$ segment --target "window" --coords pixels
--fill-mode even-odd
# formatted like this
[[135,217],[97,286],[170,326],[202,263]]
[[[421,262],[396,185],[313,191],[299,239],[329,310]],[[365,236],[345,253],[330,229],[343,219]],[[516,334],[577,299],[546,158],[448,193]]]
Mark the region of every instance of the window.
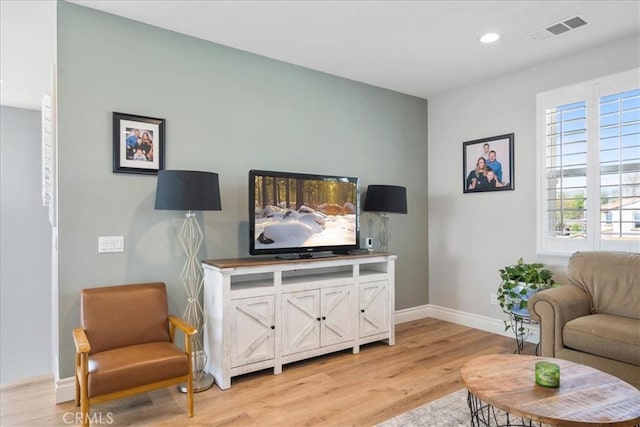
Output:
[[606,213],[605,211],[605,220],[606,224],[612,224],[613,220],[613,216],[611,211],[607,211]]
[[636,213],[640,208],[640,70],[636,69],[597,80],[538,94],[539,204],[538,217],[539,252],[556,253],[571,253],[577,250],[640,250],[640,234]]

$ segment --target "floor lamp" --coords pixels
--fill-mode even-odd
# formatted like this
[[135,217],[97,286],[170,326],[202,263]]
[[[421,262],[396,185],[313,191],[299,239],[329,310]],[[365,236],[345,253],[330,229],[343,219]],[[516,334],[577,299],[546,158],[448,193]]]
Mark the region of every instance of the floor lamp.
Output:
[[[183,317],[188,322],[194,326],[198,331],[193,340],[193,391],[198,392],[206,390],[212,387],[214,379],[212,375],[204,371],[207,361],[207,355],[203,347],[203,330],[207,320],[199,298],[203,285],[203,273],[201,264],[197,257],[204,235],[199,225],[194,211],[221,210],[218,174],[209,172],[172,170],[161,170],[158,174],[155,204],[155,209],[162,210],[175,210],[186,211],[185,218],[178,237],[187,257],[180,276],[187,293],[187,303]],[[182,392],[187,392],[186,384],[182,384],[177,387]]]
[[407,213],[407,206],[406,189],[405,187],[390,185],[369,185],[367,191],[363,209],[365,211],[377,212],[380,216],[380,221],[378,229],[378,237],[381,247],[381,251],[387,252],[391,231],[389,220],[388,213]]

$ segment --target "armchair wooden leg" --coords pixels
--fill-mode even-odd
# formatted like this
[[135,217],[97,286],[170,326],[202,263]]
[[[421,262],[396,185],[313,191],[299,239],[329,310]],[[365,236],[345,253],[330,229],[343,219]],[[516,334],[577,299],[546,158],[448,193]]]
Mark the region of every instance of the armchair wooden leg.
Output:
[[80,385],[78,375],[79,377],[80,363],[80,355],[76,352],[75,361],[74,377],[75,379],[75,404],[76,406],[80,406]]
[[193,363],[191,335],[185,333],[185,354],[187,358],[188,373],[186,381],[187,387],[187,402],[188,416],[189,418],[193,417],[194,411],[193,384]]
[[78,385],[76,393],[79,393],[80,405],[80,409],[82,416],[82,425],[85,427],[89,427],[89,411],[90,409],[88,393],[88,364],[86,355],[82,355],[80,359],[79,367],[79,371],[76,376],[76,381]]
[[89,406],[88,401],[84,400],[81,403],[82,424],[83,427],[89,427]]
[[189,374],[187,378],[187,398],[188,416],[189,418],[193,417],[194,413],[194,407],[193,386],[193,378],[192,373]]
[[80,406],[81,401],[80,394],[80,385],[79,383],[77,374],[76,373],[75,380],[75,403],[76,407]]

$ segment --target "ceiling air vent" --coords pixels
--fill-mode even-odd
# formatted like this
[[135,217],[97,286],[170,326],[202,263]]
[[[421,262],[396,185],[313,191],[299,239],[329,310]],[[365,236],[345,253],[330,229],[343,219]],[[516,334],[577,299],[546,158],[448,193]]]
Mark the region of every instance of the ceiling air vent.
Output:
[[584,16],[574,16],[543,27],[527,34],[527,36],[536,40],[545,40],[558,35],[569,32],[586,25],[587,21]]
[[564,21],[563,24],[564,24],[572,29],[575,29],[582,26],[587,24],[587,22],[579,16],[577,16]]
[[558,35],[571,30],[570,29],[570,28],[561,23],[560,23],[547,28],[546,27],[546,31],[550,32],[553,35]]

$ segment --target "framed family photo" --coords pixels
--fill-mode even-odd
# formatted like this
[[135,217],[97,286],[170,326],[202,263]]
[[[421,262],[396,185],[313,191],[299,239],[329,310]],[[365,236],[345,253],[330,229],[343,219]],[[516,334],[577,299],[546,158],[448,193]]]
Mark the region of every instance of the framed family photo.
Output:
[[463,193],[493,191],[514,190],[514,133],[502,135],[470,141],[463,142]]
[[113,112],[113,173],[153,174],[157,175],[158,171],[164,169],[165,127],[165,120],[163,119]]

